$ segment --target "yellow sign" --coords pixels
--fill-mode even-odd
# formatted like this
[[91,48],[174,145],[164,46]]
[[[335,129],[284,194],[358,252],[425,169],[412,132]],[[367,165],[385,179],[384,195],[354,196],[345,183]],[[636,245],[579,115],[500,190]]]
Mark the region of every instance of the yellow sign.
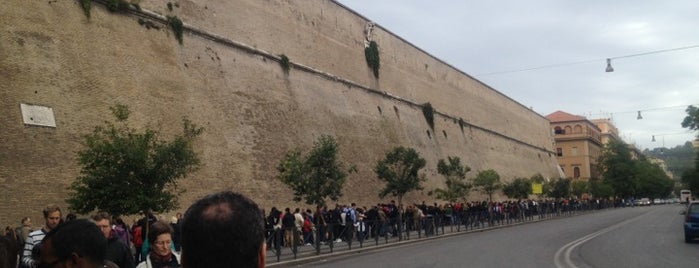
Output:
[[532,193],[535,194],[542,194],[543,192],[543,185],[540,183],[532,183]]

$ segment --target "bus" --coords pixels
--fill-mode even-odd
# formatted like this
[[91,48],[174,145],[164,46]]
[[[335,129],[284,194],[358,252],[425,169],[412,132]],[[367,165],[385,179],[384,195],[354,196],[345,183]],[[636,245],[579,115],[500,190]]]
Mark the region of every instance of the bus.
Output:
[[680,203],[687,203],[687,202],[692,200],[691,190],[681,190],[680,193]]

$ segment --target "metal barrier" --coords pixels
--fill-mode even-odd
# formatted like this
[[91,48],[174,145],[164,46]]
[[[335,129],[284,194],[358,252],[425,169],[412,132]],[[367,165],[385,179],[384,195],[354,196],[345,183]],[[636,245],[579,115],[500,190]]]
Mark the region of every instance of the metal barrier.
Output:
[[329,224],[315,227],[303,237],[301,231],[296,228],[267,230],[267,248],[274,254],[268,254],[268,264],[272,258],[279,262],[283,260],[293,260],[303,256],[321,255],[335,252],[339,250],[351,250],[357,247],[377,246],[400,242],[405,240],[418,239],[444,235],[448,232],[453,233],[466,232],[480,229],[511,225],[527,222],[546,220],[558,217],[572,216],[577,214],[601,209],[614,208],[612,204],[597,204],[593,205],[585,203],[568,204],[560,202],[546,202],[533,206],[522,203],[511,203],[501,208],[495,208],[491,206],[472,207],[461,211],[454,211],[450,214],[426,214],[424,218],[403,218],[393,222],[389,220],[361,221],[344,225],[340,224]]

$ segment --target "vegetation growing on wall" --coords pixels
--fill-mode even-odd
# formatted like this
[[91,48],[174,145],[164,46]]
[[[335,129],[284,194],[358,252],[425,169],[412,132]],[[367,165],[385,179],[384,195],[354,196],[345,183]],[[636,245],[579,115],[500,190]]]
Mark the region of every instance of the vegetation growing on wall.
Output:
[[80,3],[81,6],[85,15],[87,18],[89,20],[91,16],[91,0],[81,0]]
[[286,55],[282,54],[278,56],[280,56],[280,65],[284,72],[287,73],[289,72],[290,68],[290,63],[289,59]]
[[422,108],[423,114],[428,124],[431,128],[432,129],[434,129],[434,109],[430,103],[428,102],[424,104],[423,103]]
[[375,41],[371,41],[368,47],[365,48],[365,55],[368,66],[372,69],[373,73],[376,78],[379,78],[379,74],[380,62],[378,46],[376,42]]
[[172,29],[174,34],[180,45],[184,44],[183,43],[183,22],[176,16],[167,16],[167,18],[168,22]]
[[114,12],[123,12],[128,10],[131,4],[128,2],[124,0],[111,0],[107,1],[107,7],[109,11]]
[[458,123],[460,128],[463,134],[464,130],[465,123],[464,120],[462,118],[459,118]]
[[[131,6],[138,10],[141,10],[139,3],[140,3],[140,0],[134,0],[130,1],[122,0],[107,0],[105,4],[108,10],[112,12],[124,12],[128,11]],[[91,17],[91,6],[92,0],[80,0],[80,5],[82,8],[85,15],[89,20]]]

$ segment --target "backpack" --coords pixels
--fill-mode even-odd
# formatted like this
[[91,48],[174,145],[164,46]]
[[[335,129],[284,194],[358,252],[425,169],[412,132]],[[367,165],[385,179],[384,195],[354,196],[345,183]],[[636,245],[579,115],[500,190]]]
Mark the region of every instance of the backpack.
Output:
[[22,227],[20,226],[15,229],[15,233],[17,237],[17,245],[20,245],[20,249],[21,247],[23,250],[25,243],[25,238],[24,240],[25,235],[22,230]]
[[142,246],[144,242],[142,236],[142,227],[140,226],[136,226],[134,229],[133,242],[134,246],[138,248],[142,247]]

